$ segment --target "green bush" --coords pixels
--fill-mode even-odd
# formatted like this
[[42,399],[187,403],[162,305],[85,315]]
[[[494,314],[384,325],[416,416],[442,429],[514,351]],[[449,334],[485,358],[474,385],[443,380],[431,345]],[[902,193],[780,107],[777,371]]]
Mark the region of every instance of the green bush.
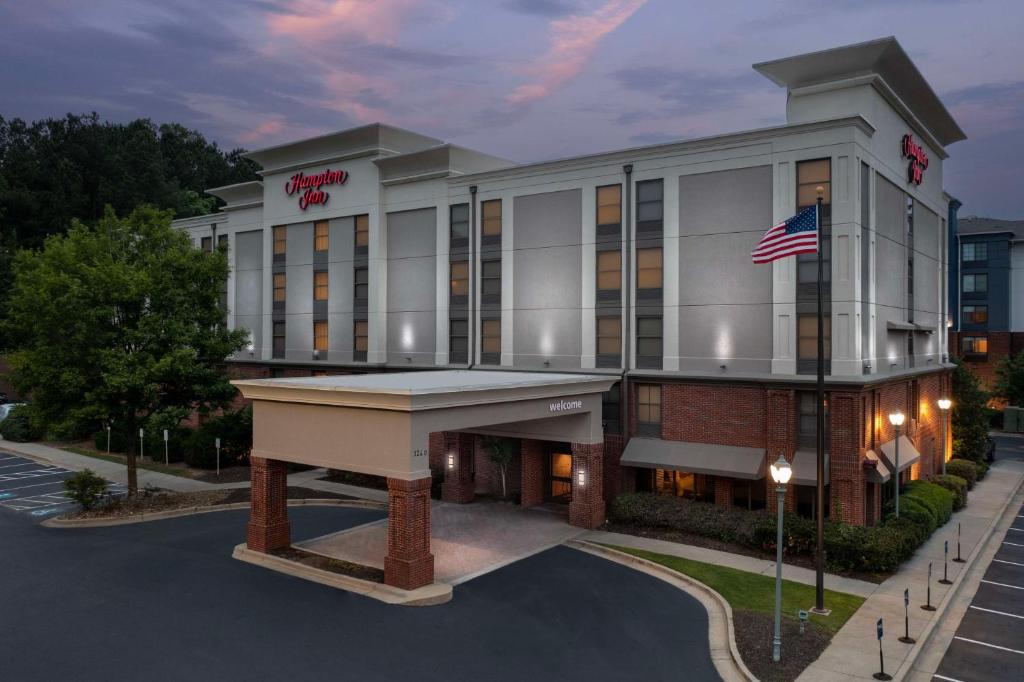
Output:
[[[127,439],[121,430],[111,429],[110,434],[110,453],[124,453],[127,449]],[[95,447],[99,452],[107,452],[107,430],[104,428],[94,434],[93,439]]]
[[959,459],[952,459],[946,463],[946,470],[947,474],[959,477],[965,480],[969,491],[973,488],[979,477],[979,468],[977,464],[969,460]]
[[981,462],[975,462],[977,473],[977,480],[980,481],[984,479],[988,472],[990,467],[987,463]]
[[[900,498],[900,519],[909,520],[919,527],[922,541],[930,536],[937,528],[936,512],[929,504],[903,494]],[[895,507],[891,504],[886,506],[886,511],[883,524],[896,520]]]
[[966,505],[968,492],[968,487],[967,482],[964,478],[950,474],[933,476],[930,481],[950,491],[953,495],[953,511],[958,511]]
[[943,525],[950,520],[953,510],[953,493],[941,486],[925,480],[915,480],[907,484],[904,489],[904,496],[927,505],[934,513],[937,527]]
[[43,435],[43,431],[36,422],[29,405],[19,405],[12,408],[5,419],[0,424],[0,434],[4,439],[15,442],[28,442],[40,439]]
[[252,412],[250,406],[234,412],[225,413],[218,417],[207,420],[184,438],[184,460],[191,467],[210,469],[216,468],[216,438],[221,438],[221,468],[247,461],[252,445]]
[[91,509],[104,497],[107,491],[107,481],[87,468],[72,475],[64,481],[65,492],[66,496],[78,503],[85,509]]

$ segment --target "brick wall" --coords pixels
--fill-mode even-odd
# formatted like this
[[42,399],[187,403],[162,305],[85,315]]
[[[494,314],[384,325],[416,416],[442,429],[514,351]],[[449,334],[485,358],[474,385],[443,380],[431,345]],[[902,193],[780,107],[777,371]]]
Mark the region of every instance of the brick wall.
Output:
[[[1024,349],[1024,333],[1014,333],[1002,331],[974,332],[960,332],[950,331],[949,336],[949,347],[952,355],[963,360],[965,366],[976,374],[980,380],[984,390],[991,391],[996,381],[996,369],[999,363],[1006,357]],[[960,354],[960,340],[961,336],[985,336],[988,340],[988,352],[984,360],[966,359]]]
[[411,590],[433,583],[434,563],[430,548],[431,520],[430,497],[431,480],[427,478],[410,481],[388,478],[388,549],[385,558],[385,583],[403,589]]
[[[602,490],[603,476],[603,443],[583,444],[573,443],[572,448],[572,497],[569,507],[570,523],[575,526],[592,529],[601,525],[605,519],[605,503]],[[584,482],[581,486],[579,478],[581,471],[584,475]]]
[[284,462],[256,457],[251,457],[250,461],[251,477],[251,493],[250,516],[247,528],[247,546],[252,550],[265,552],[286,547],[290,544],[290,530],[287,514],[287,470]]
[[[491,459],[490,451],[483,436],[475,436],[474,460],[475,464],[475,492],[479,494],[500,497],[502,493],[501,473],[499,468]],[[506,472],[506,484],[509,497],[520,494],[521,490],[521,480],[520,441],[516,439],[509,439],[513,449],[513,456]]]
[[728,386],[715,384],[709,385],[681,383],[662,385],[662,437],[667,440],[673,440],[752,447],[765,447],[766,427],[766,391],[759,387]]
[[536,506],[543,503],[545,494],[544,485],[544,465],[543,442],[535,440],[525,439],[521,441],[520,458],[521,506],[526,507]]

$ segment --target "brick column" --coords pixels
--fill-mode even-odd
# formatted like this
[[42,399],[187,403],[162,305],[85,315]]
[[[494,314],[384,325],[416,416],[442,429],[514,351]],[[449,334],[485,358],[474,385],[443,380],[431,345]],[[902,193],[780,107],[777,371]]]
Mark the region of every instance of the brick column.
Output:
[[[572,443],[572,496],[569,512],[571,525],[590,529],[594,529],[605,522],[605,504],[602,491],[603,485],[603,443],[587,444]],[[579,477],[580,471],[584,473],[585,480],[584,485],[580,485]]]
[[434,578],[434,560],[430,550],[431,520],[430,495],[431,478],[426,478],[410,481],[388,478],[388,547],[385,559],[385,584],[409,590],[431,584]]
[[718,476],[714,477],[714,499],[717,506],[727,507],[732,506],[733,500],[733,480],[729,478]]
[[286,547],[290,545],[290,532],[287,514],[287,495],[286,464],[281,461],[256,457],[250,457],[251,479],[251,496],[250,517],[247,528],[247,548],[257,551],[265,552]]
[[[468,503],[473,501],[475,482],[473,474],[473,464],[475,436],[471,434],[459,433],[445,434],[445,451],[442,458],[444,469],[444,480],[442,486],[442,501],[458,503]],[[454,455],[454,468],[449,467],[448,462],[449,453]]]
[[521,444],[521,506],[525,508],[538,505],[544,503],[544,466],[542,445],[540,441],[529,439],[522,439]]

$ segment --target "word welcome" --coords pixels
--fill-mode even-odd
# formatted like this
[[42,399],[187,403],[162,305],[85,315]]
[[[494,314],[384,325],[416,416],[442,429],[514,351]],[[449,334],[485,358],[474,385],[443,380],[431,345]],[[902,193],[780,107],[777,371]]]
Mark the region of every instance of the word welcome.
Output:
[[576,409],[580,409],[584,406],[582,400],[571,400],[569,401],[563,400],[549,404],[549,411],[554,412]]
[[909,159],[908,172],[908,181],[920,186],[923,179],[923,172],[928,168],[929,158],[922,146],[914,142],[911,134],[905,134],[902,139],[901,148],[903,157]]
[[305,190],[299,200],[299,209],[304,210],[310,205],[326,205],[330,196],[328,192],[321,190],[322,185],[342,185],[346,183],[349,176],[348,172],[343,170],[332,170],[328,169],[321,173],[308,176],[301,172],[295,174],[286,182],[285,189],[286,194],[290,196]]

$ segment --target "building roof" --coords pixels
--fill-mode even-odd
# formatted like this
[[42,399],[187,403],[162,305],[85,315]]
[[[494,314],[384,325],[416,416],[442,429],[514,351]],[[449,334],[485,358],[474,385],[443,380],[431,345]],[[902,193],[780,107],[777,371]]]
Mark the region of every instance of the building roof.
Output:
[[1024,220],[1006,220],[974,216],[959,217],[957,224],[957,231],[959,235],[1010,233],[1012,239],[1024,239]]
[[755,64],[753,68],[777,84],[790,90],[865,77],[879,77],[893,93],[928,130],[943,147],[966,138],[965,134],[895,38],[889,37]]

